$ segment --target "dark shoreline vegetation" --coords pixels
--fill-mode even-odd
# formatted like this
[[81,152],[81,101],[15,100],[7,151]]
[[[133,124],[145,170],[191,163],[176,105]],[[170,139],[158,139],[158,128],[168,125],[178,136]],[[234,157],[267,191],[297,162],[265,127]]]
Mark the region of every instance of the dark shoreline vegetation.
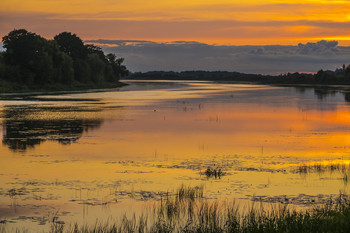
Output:
[[63,32],[55,36],[53,40],[46,39],[36,34],[23,29],[14,30],[2,38],[3,46],[6,50],[0,53],[0,93],[44,91],[65,91],[108,88],[121,87],[123,84],[119,81],[120,77],[126,76],[130,73],[123,64],[124,58],[118,58],[112,53],[105,55],[100,47],[90,44],[84,44],[82,40],[76,35],[69,32]]
[[[168,233],[172,232],[201,233],[227,233],[231,232],[248,233],[301,232],[309,233],[312,232],[350,232],[350,202],[348,196],[341,194],[334,199],[330,199],[327,204],[303,210],[296,210],[291,208],[285,204],[279,204],[267,206],[258,202],[254,202],[244,210],[233,201],[221,201],[205,199],[203,195],[203,186],[199,186],[191,187],[182,185],[174,194],[165,196],[158,204],[154,204],[153,208],[144,209],[139,215],[133,214],[124,216],[115,222],[108,220],[107,222],[97,221],[88,225],[80,225],[76,224],[68,225],[61,221],[59,211],[47,217],[50,224],[50,233],[129,233],[137,232],[144,233]],[[6,219],[0,225],[0,232],[6,232]],[[19,229],[15,232],[22,232]],[[27,232],[24,228],[23,232]]]
[[269,84],[310,85],[350,85],[350,65],[346,67],[344,63],[342,67],[334,71],[326,70],[327,71],[319,70],[316,74],[306,73],[299,73],[299,72],[276,75],[249,74],[237,72],[221,71],[186,71],[182,72],[164,71],[136,72],[126,77],[127,79],[144,80],[194,80],[217,81],[240,82],[245,82],[263,84]]

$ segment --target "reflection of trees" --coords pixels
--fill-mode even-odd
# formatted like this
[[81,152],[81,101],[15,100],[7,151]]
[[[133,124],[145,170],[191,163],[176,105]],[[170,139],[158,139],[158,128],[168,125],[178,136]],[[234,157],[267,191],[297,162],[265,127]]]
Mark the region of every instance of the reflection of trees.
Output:
[[294,89],[297,93],[304,94],[308,88],[304,87],[300,86],[302,87],[295,86],[297,87],[294,87]]
[[[342,93],[342,91],[338,89],[334,88],[320,87],[313,87],[295,86],[297,87],[293,87],[297,94],[298,93],[303,94],[308,90],[313,90],[314,94],[317,98],[319,100],[324,100],[328,97],[330,96],[334,96],[339,93]],[[350,102],[350,92],[344,92],[345,101]]]
[[[52,120],[48,119],[37,119],[33,120],[25,118],[26,111],[23,109],[18,109],[16,116],[12,116],[12,112],[17,112],[10,108],[10,109],[5,110],[5,119],[3,122],[3,138],[2,143],[10,148],[10,149],[15,151],[20,150],[24,150],[31,148],[47,140],[51,140],[56,141],[62,144],[70,144],[76,141],[82,137],[83,133],[100,127],[103,121],[102,119],[56,119]],[[27,111],[33,113],[30,109]]]
[[3,140],[3,144],[7,145],[10,149],[15,150],[25,150],[41,143],[47,140],[52,140],[57,141],[62,144],[69,144],[76,141],[81,137],[83,133],[89,130],[94,129],[100,127],[102,120],[57,120],[53,121],[39,120],[6,120],[3,124],[4,131]]
[[346,92],[345,91],[344,96],[346,102],[350,102],[350,92]]
[[[341,91],[333,89],[315,89],[314,92],[318,99],[322,100],[326,98],[328,96],[334,96]],[[344,99],[346,102],[350,102],[350,92],[346,92],[348,91],[344,92],[343,91]]]
[[315,96],[320,100],[322,100],[329,96],[334,96],[339,92],[338,90],[322,88],[318,89],[319,88],[315,88],[314,91]]

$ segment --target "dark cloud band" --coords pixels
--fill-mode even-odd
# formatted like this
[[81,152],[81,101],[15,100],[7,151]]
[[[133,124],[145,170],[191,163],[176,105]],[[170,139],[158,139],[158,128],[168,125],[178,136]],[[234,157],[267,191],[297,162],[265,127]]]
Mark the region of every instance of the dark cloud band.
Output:
[[246,73],[258,73],[271,74],[291,72],[316,72],[320,69],[331,69],[333,70],[343,64],[348,62],[348,55],[350,52],[350,47],[346,47],[338,46],[338,41],[320,41],[316,43],[306,43],[295,46],[270,45],[266,46],[234,46],[212,45],[196,42],[179,42],[158,43],[153,41],[123,40],[90,40],[89,43],[98,43],[107,52],[113,52],[124,58],[127,65],[132,71],[147,71],[162,70],[169,71],[202,70],[215,71],[219,70],[245,72]]

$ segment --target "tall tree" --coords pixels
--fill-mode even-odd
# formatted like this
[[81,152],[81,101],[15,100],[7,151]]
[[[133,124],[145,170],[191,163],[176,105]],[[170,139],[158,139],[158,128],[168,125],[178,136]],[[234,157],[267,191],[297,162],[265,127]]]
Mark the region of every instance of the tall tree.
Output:
[[75,34],[73,34],[69,32],[62,32],[54,37],[54,39],[58,44],[61,50],[73,58],[74,60],[79,59],[86,59],[88,54],[88,50],[81,39]]
[[5,62],[10,65],[18,66],[21,71],[23,80],[20,81],[29,84],[33,83],[41,85],[47,83],[52,82],[53,74],[54,71],[52,58],[49,49],[50,45],[46,39],[34,33],[28,32],[26,29],[12,30],[8,35],[3,37],[3,45],[6,50],[5,57]]
[[7,63],[14,65],[20,65],[24,67],[29,68],[33,66],[36,59],[39,57],[43,50],[46,40],[40,36],[30,32],[24,29],[15,30],[11,31],[8,35],[2,38],[3,43],[3,47],[6,48],[5,59]]
[[129,75],[129,71],[127,70],[126,66],[122,64],[124,62],[124,58],[117,58],[115,54],[110,53],[106,55],[106,57],[110,65],[111,65],[115,75],[116,75],[118,80],[120,79],[118,78]]

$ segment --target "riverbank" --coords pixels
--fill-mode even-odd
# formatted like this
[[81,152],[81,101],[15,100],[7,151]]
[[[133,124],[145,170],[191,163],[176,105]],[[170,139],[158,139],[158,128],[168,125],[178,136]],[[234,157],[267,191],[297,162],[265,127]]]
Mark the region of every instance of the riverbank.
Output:
[[38,86],[34,86],[30,87],[26,86],[22,86],[19,84],[15,85],[17,86],[11,85],[0,85],[0,99],[11,99],[17,97],[25,97],[45,94],[45,95],[73,93],[96,92],[107,91],[111,89],[123,87],[129,85],[123,82],[114,82],[112,83],[106,82],[98,84],[85,84],[77,83],[73,85],[65,85],[57,84],[59,85]]

